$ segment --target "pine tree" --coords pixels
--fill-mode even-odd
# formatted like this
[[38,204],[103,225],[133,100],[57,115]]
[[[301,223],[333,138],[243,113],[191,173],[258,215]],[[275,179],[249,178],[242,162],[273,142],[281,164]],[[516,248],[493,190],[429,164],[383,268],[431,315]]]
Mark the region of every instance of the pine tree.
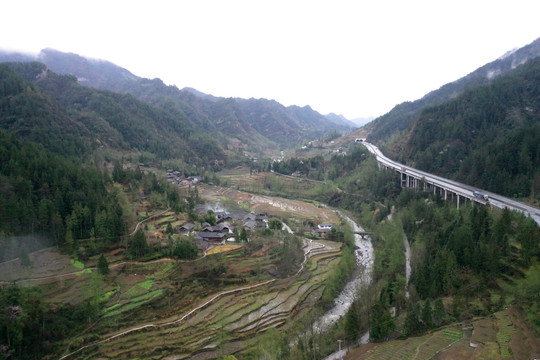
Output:
[[439,326],[443,325],[446,321],[447,314],[446,313],[443,302],[442,302],[441,298],[439,298],[435,301],[434,308],[433,316],[434,318],[434,324],[435,326]]
[[128,242],[128,250],[129,254],[137,258],[142,256],[146,254],[150,250],[146,241],[146,236],[142,230],[138,230],[134,235]]
[[242,228],[242,229],[240,233],[240,238],[239,238],[241,242],[246,242],[248,241],[248,237],[247,232],[245,228]]
[[406,317],[405,322],[405,332],[408,336],[414,334],[420,330],[420,311],[418,303],[411,300],[408,304]]
[[170,222],[168,222],[166,229],[166,234],[173,234],[174,231],[173,230],[172,226]]
[[97,265],[98,270],[101,275],[106,275],[110,272],[109,268],[109,264],[104,254],[101,254],[98,261],[98,267]]
[[431,302],[429,298],[425,301],[423,308],[422,309],[422,318],[424,325],[425,328],[429,329],[433,327],[432,311]]
[[345,317],[345,330],[348,341],[354,342],[358,338],[359,334],[359,327],[360,327],[357,309],[356,303],[353,303]]

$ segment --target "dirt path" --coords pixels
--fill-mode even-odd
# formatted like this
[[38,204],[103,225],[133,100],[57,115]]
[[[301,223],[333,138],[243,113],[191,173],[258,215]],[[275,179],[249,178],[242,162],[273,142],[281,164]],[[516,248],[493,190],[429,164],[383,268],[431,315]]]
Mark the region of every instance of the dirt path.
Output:
[[266,285],[275,281],[275,278],[267,281],[257,284],[245,287],[230,290],[219,293],[201,305],[191,310],[178,319],[171,321],[163,323],[151,323],[131,328],[122,332],[84,346],[72,352],[61,357],[60,360],[65,359],[89,347],[97,345],[134,332],[148,328],[160,327],[165,326],[176,324],[186,319],[192,315],[197,311],[199,311],[218,299],[226,295],[247,290]]

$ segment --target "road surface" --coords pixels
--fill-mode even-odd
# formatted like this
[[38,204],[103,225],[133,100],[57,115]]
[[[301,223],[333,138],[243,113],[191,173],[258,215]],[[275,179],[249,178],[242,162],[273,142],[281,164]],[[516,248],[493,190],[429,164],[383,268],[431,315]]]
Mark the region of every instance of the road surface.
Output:
[[404,171],[408,174],[416,178],[425,179],[426,182],[434,184],[438,187],[443,188],[471,199],[475,198],[473,192],[477,191],[489,196],[489,205],[503,209],[506,207],[515,211],[522,212],[525,216],[529,216],[540,225],[540,209],[506,197],[451,180],[416,169],[410,167],[392,160],[383,155],[381,151],[375,145],[363,141],[363,145],[376,157],[377,161],[395,170]]

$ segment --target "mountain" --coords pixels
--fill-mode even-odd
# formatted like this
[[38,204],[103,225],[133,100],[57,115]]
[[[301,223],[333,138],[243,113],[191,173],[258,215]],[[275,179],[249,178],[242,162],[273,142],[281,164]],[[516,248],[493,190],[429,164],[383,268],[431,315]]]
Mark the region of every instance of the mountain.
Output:
[[379,117],[366,126],[369,132],[368,141],[376,143],[383,143],[388,142],[393,135],[408,128],[412,122],[416,119],[423,109],[431,106],[435,106],[457,97],[465,91],[481,85],[488,84],[498,77],[502,75],[533,58],[540,56],[540,38],[530,44],[519,49],[508,52],[498,59],[485,65],[464,77],[429,93],[420,99],[412,102],[405,102],[395,106],[391,111],[384,115]]
[[375,119],[373,116],[368,116],[370,117],[361,118],[357,118],[349,120],[358,126],[363,126],[367,124]]
[[325,115],[324,115],[328,120],[335,123],[339,125],[347,126],[353,128],[358,126],[358,123],[353,120],[349,120],[344,116],[340,114],[339,115],[334,113],[330,113]]
[[86,157],[99,147],[104,147],[122,151],[137,152],[146,152],[159,159],[178,158],[195,165],[201,165],[216,159],[223,160],[225,155],[220,145],[219,136],[211,136],[195,128],[186,118],[152,106],[128,94],[122,94],[81,86],[73,75],[59,75],[47,69],[45,65],[37,62],[0,64],[0,127],[22,139],[39,143],[54,152],[71,156]]
[[388,151],[396,158],[412,166],[510,197],[527,197],[534,202],[540,203],[540,57],[528,61],[512,70],[508,70],[485,85],[474,87],[462,93],[455,98],[440,105],[425,108],[411,125],[410,129],[388,147]]
[[345,131],[351,129],[354,125],[344,120],[329,119],[308,107],[300,108],[296,106],[286,107],[272,100],[254,99],[221,98],[208,95],[191,88],[179,89],[175,86],[167,86],[159,79],[146,79],[134,75],[129,71],[107,61],[87,59],[76,54],[62,52],[51,49],[44,49],[37,56],[0,52],[0,61],[41,61],[51,70],[57,73],[74,75],[80,84],[95,88],[132,95],[139,99],[168,112],[171,116],[183,118],[196,129],[210,133],[220,132],[228,138],[245,145],[253,150],[262,152],[268,148],[284,148],[296,145],[306,138],[319,137],[330,131]]

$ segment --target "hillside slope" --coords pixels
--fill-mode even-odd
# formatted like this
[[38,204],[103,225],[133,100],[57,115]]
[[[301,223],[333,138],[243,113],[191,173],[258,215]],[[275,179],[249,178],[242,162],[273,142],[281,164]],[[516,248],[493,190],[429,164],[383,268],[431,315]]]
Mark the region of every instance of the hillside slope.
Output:
[[59,75],[46,69],[45,65],[38,63],[9,63],[0,65],[0,82],[2,86],[0,114],[1,118],[0,126],[22,139],[35,141],[56,152],[67,155],[88,155],[92,150],[103,146],[118,150],[141,152],[145,151],[161,159],[174,157],[187,160],[194,164],[203,164],[216,159],[224,159],[224,154],[219,145],[219,137],[213,137],[196,130],[185,118],[174,116],[165,110],[153,107],[129,95],[94,89],[79,85],[75,77],[68,75]]
[[302,108],[295,106],[286,107],[272,100],[256,99],[223,98],[211,96],[190,88],[180,90],[174,86],[167,86],[159,79],[147,79],[136,76],[127,70],[106,61],[88,59],[72,53],[65,53],[51,49],[46,49],[36,56],[0,52],[0,61],[39,61],[45,63],[51,70],[60,74],[70,74],[75,76],[81,85],[132,95],[141,100],[165,109],[172,115],[186,119],[195,129],[210,132],[219,132],[248,146],[251,150],[263,152],[267,147],[284,148],[297,145],[302,139],[319,137],[332,130],[343,131],[350,129],[355,125],[343,119],[327,118],[307,106]]
[[402,140],[395,143],[390,151],[402,161],[424,170],[435,173],[507,196],[530,197],[536,201],[540,200],[540,58],[536,58],[497,78],[488,85],[480,86],[465,92],[453,100],[438,106],[424,109]]
[[438,105],[455,98],[465,91],[475,87],[488,84],[498,77],[516,68],[518,65],[523,64],[529,60],[540,56],[540,38],[530,44],[512,52],[507,53],[498,59],[483,66],[464,77],[429,93],[420,99],[410,102],[406,102],[396,105],[391,111],[369,123],[366,127],[369,132],[368,141],[379,144],[387,142],[394,135],[408,128],[424,108]]

